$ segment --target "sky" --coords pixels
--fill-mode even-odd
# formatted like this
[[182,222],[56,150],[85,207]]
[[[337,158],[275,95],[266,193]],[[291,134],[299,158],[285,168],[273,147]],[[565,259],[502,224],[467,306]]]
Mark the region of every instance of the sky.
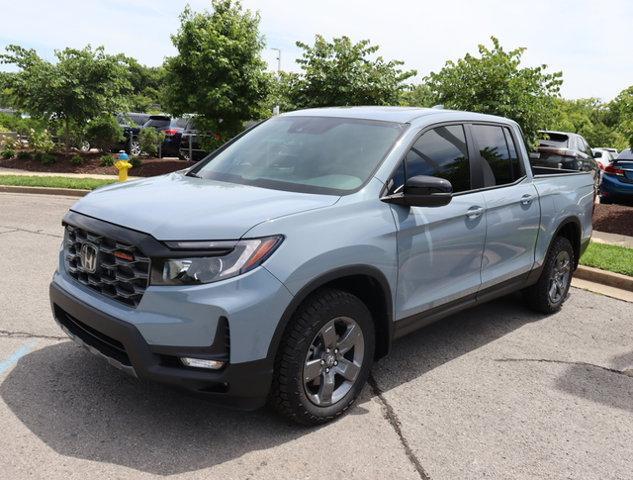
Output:
[[[364,0],[241,0],[244,7],[261,12],[261,32],[267,41],[263,55],[271,69],[276,69],[277,48],[281,49],[282,70],[298,70],[295,60],[300,54],[296,41],[311,43],[317,33],[329,37],[346,35],[357,41],[365,38],[380,46],[379,54],[388,60],[395,59],[405,61],[405,68],[418,70],[418,80],[430,72],[439,70],[447,60],[461,58],[467,52],[476,53],[479,43],[490,44],[489,37],[495,35],[506,49],[525,47],[524,64],[528,66],[547,64],[551,71],[562,71],[565,76],[561,94],[567,98],[599,97],[607,102],[633,83],[633,0],[396,0],[386,1]],[[0,50],[12,43],[35,49],[45,58],[53,59],[53,50],[62,48],[104,45],[109,53],[125,53],[148,65],[159,65],[165,57],[176,53],[169,36],[179,28],[179,15],[188,2],[195,11],[210,8],[210,2],[203,0],[36,0],[0,0]]]

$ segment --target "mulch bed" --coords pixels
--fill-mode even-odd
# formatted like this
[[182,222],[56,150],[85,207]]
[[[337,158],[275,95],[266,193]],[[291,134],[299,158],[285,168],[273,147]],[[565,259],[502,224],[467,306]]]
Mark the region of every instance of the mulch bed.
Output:
[[596,204],[593,217],[593,228],[598,231],[617,234],[633,236],[633,206]]
[[[81,154],[84,159],[84,164],[80,165],[75,165],[70,163],[70,159],[74,154],[67,156],[60,154],[55,154],[56,160],[54,164],[48,165],[44,165],[40,162],[33,159],[20,159],[16,158],[6,159],[0,159],[0,167],[39,172],[66,173],[91,174],[105,174],[116,175],[118,172],[114,166],[101,166],[100,163],[102,154],[95,153]],[[194,165],[190,162],[173,158],[148,158],[142,160],[142,165],[131,169],[128,173],[132,176],[139,176],[146,177],[160,175],[189,167]]]

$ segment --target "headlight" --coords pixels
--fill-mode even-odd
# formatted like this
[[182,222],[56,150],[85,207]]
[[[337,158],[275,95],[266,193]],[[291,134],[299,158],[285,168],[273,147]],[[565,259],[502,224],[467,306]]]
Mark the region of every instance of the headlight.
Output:
[[181,285],[204,284],[222,280],[242,274],[260,265],[273,253],[283,240],[283,236],[271,236],[271,237],[243,240],[236,242],[178,242],[182,248],[199,251],[207,245],[216,245],[228,243],[235,246],[229,251],[221,251],[215,256],[211,251],[209,256],[201,256],[165,259],[153,259],[152,284],[157,285]]

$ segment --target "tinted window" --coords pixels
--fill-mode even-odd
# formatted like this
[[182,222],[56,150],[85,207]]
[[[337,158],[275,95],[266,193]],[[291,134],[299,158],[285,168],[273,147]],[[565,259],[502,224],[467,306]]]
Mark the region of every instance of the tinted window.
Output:
[[483,161],[482,165],[484,181],[484,187],[502,185],[512,183],[523,176],[522,169],[513,140],[508,129],[497,126],[485,125],[473,125],[472,130],[476,145]]
[[328,117],[279,116],[266,121],[248,132],[215,156],[209,157],[199,169],[193,171],[201,177],[229,182],[303,192],[339,194],[357,189],[366,181],[394,143],[406,126],[398,123]]
[[540,143],[541,146],[545,146],[562,147],[567,148],[569,145],[569,136],[563,133],[551,132],[544,131],[538,133],[541,138]]
[[166,117],[158,116],[155,117],[153,116],[149,118],[149,120],[142,126],[146,128],[148,127],[161,128],[168,128],[170,125],[170,117]]
[[470,169],[464,130],[461,125],[452,125],[433,129],[423,134],[415,143],[405,158],[407,178],[419,175],[435,176],[446,179],[451,182],[454,192],[470,190]]

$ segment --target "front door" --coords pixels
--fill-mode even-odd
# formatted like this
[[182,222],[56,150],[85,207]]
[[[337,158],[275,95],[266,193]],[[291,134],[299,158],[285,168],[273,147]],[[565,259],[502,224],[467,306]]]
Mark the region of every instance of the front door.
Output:
[[485,235],[485,200],[482,192],[471,192],[471,177],[469,157],[463,125],[448,125],[436,127],[423,133],[414,144],[393,179],[392,192],[396,192],[401,188],[406,178],[418,175],[439,176],[450,181],[453,187],[454,197],[448,205],[440,207],[406,207],[391,204],[397,226],[399,272],[396,299],[396,318],[400,320],[468,296],[474,296],[481,284],[481,266]]

